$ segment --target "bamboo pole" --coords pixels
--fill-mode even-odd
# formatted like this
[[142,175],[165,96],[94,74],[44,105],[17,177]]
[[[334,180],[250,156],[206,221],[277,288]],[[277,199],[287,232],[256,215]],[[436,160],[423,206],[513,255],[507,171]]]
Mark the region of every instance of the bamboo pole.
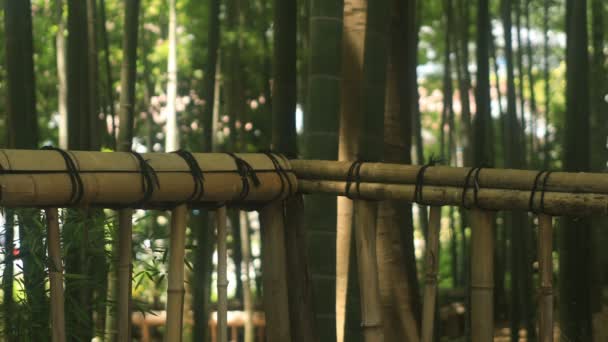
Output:
[[[0,206],[12,207],[25,206],[63,206],[70,201],[73,186],[65,167],[65,161],[57,151],[0,150],[0,186],[3,190],[0,200]],[[69,152],[77,166],[78,172],[82,180],[84,191],[80,206],[110,206],[133,205],[143,198],[142,181],[139,160],[129,153],[119,152],[112,153],[73,151]],[[154,191],[146,207],[165,207],[190,200],[195,184],[187,163],[176,153],[150,153],[141,155],[156,172],[159,184],[154,184]],[[238,201],[244,186],[234,159],[226,153],[193,154],[204,173],[204,194],[197,204]],[[284,185],[271,160],[265,154],[237,154],[255,170],[261,186],[256,186],[252,177],[248,177],[250,188],[245,200],[250,203],[266,203],[274,199],[287,197],[289,190]],[[279,158],[282,167],[286,170],[292,184],[296,184],[297,180],[291,171],[287,161]]]
[[263,273],[264,303],[264,307],[266,318],[267,342],[277,342],[292,341],[291,337],[287,280],[288,269],[286,263],[285,238],[285,227],[284,220],[283,203],[279,201],[275,201],[262,208],[259,212],[261,225],[263,228],[263,234],[262,238],[264,250],[262,254]]
[[119,229],[118,250],[119,258],[117,272],[118,281],[117,310],[117,331],[118,341],[123,342],[131,341],[131,318],[132,305],[131,301],[132,267],[132,215],[133,211],[129,209],[125,209],[118,212],[119,218]]
[[[569,215],[574,216],[585,216],[593,214],[608,215],[608,195],[603,194],[546,192],[544,196],[544,213],[559,216]],[[529,210],[530,191],[481,188],[478,193],[478,204],[484,208],[494,210]],[[361,183],[359,188],[362,196],[369,199],[382,200],[394,199],[412,201],[416,185],[406,185],[371,183]],[[424,188],[424,200],[431,205],[462,205],[462,188],[454,187],[426,186]],[[304,193],[322,193],[341,196],[345,196],[345,182],[325,181],[298,180],[298,191]],[[472,205],[474,201],[474,191],[468,190],[465,197],[466,203]],[[538,208],[538,201],[535,201],[535,208]]]
[[47,241],[49,260],[50,303],[51,307],[51,315],[52,337],[52,342],[62,342],[66,341],[64,304],[63,273],[63,267],[61,257],[60,237],[58,217],[58,208],[46,208],[47,234]]
[[475,209],[471,212],[472,222],[471,253],[471,332],[472,342],[485,342],[493,340],[494,327],[493,306],[494,264],[494,229],[493,222],[494,216],[493,212]]
[[183,309],[184,291],[184,266],[185,242],[187,215],[187,206],[183,204],[173,208],[171,216],[171,223],[168,276],[167,303],[167,320],[165,341],[170,342],[178,342],[182,340]]
[[[604,173],[596,173],[552,172],[545,187],[546,191],[556,192],[593,193],[608,194],[608,176]],[[372,183],[415,184],[421,166],[413,165],[382,163],[363,163],[359,173],[361,182]],[[478,180],[480,188],[512,189],[529,191],[533,188],[535,179],[539,171],[529,170],[503,169],[483,168],[479,175]],[[313,180],[317,179],[341,181],[345,180],[352,162],[343,162],[316,160],[290,160],[290,164],[298,179]],[[462,187],[470,168],[441,166],[433,166],[426,169],[424,175],[425,185],[447,186]]]
[[382,321],[382,313],[379,284],[376,251],[376,236],[377,202],[359,200],[354,200],[354,231],[361,303],[361,326],[365,342],[380,341],[384,341],[384,333]]
[[539,305],[539,337],[541,342],[553,342],[553,263],[552,259],[553,243],[553,235],[552,216],[542,214],[538,216],[539,224],[538,248],[539,256],[540,279],[539,294],[540,292]]
[[429,225],[425,260],[426,278],[423,301],[422,342],[432,342],[434,329],[437,288],[437,280],[439,261],[439,235],[441,223],[441,206],[431,206],[429,216]]
[[287,266],[291,271],[287,273],[287,277],[291,330],[293,342],[314,342],[319,340],[315,327],[312,286],[308,264],[307,247],[307,228],[304,223],[304,204],[302,195],[296,195],[288,198],[285,202],[286,211],[285,224],[287,262]]
[[218,267],[218,278],[217,282],[218,300],[218,311],[217,315],[218,327],[218,342],[227,342],[227,289],[228,285],[227,274],[227,241],[226,212],[226,206],[222,206],[216,210],[215,215],[217,230]]

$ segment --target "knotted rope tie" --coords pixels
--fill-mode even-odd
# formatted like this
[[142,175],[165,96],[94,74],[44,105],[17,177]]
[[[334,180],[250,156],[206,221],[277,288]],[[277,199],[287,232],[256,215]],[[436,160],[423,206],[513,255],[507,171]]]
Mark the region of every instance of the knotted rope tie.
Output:
[[433,157],[431,157],[428,163],[422,166],[418,172],[416,178],[416,182],[415,186],[414,195],[412,202],[422,205],[431,205],[428,203],[424,203],[423,198],[424,174],[429,167],[434,166],[442,161],[440,159],[436,159]]
[[474,202],[474,206],[480,209],[485,209],[479,203],[478,198],[478,194],[480,189],[479,180],[479,176],[480,172],[484,167],[475,167],[470,169],[466,176],[461,198],[461,204],[464,208],[469,210],[473,208],[473,206],[466,205],[466,193],[469,187],[470,179],[473,175],[473,186]]
[[145,160],[139,153],[131,151],[131,154],[137,159],[139,163],[139,167],[142,178],[142,189],[143,195],[142,199],[135,203],[130,206],[133,207],[141,207],[150,200],[153,194],[155,185],[159,190],[160,188],[158,177],[155,170],[149,165],[148,160]]
[[66,165],[66,169],[71,182],[72,188],[69,201],[68,200],[67,206],[72,206],[78,204],[81,200],[84,194],[84,188],[82,180],[80,176],[79,171],[74,161],[68,152],[59,148],[51,146],[45,146],[40,149],[43,150],[47,150],[56,151],[62,156],[64,160]]
[[203,172],[200,166],[195,158],[191,152],[183,150],[179,150],[173,152],[181,157],[187,164],[190,170],[194,183],[194,189],[192,195],[188,198],[187,202],[195,202],[200,201],[204,194],[204,177]]
[[281,189],[279,193],[275,197],[272,201],[279,199],[283,195],[286,184],[289,190],[288,194],[292,194],[293,190],[293,186],[286,170],[282,166],[277,157],[273,152],[269,151],[265,151],[261,153],[263,153],[270,159],[273,164],[281,182]]
[[[550,175],[551,175],[552,171],[543,170],[538,173],[535,178],[533,186],[530,194],[528,210],[535,214],[540,214],[544,212],[544,200],[546,189],[547,182]],[[538,183],[542,176],[542,184],[540,196],[540,205],[538,211],[534,207],[534,199],[535,195],[538,190]]]
[[230,156],[234,159],[237,169],[242,181],[242,190],[237,201],[241,201],[245,200],[249,193],[250,189],[249,178],[251,178],[254,186],[258,187],[261,183],[254,169],[249,163],[230,152],[225,153]]
[[[355,160],[351,165],[348,171],[346,179],[345,190],[345,196],[350,199],[353,200],[361,197],[360,190],[360,184],[361,180],[360,173],[360,169],[364,162],[360,160]],[[356,190],[356,196],[353,196],[350,192],[353,180],[354,179]]]

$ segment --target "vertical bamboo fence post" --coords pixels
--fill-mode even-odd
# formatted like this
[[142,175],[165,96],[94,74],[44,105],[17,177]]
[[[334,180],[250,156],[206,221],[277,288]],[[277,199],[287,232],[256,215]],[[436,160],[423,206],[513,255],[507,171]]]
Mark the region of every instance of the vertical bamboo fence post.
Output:
[[553,239],[553,234],[552,217],[545,214],[538,215],[539,225],[539,231],[538,242],[540,278],[540,286],[539,291],[540,295],[539,302],[539,337],[541,342],[553,342],[553,295],[552,280],[553,274],[552,261]]
[[47,243],[49,259],[50,304],[51,308],[52,342],[66,342],[64,303],[63,274],[63,270],[60,247],[60,237],[58,217],[58,208],[49,208],[45,210],[46,214],[47,228]]
[[493,212],[475,209],[471,211],[472,225],[471,250],[471,334],[473,342],[485,342],[493,340],[493,326],[494,322],[493,311],[494,264],[493,255],[494,251]]
[[263,235],[262,237],[264,250],[262,256],[263,269],[264,307],[266,318],[267,342],[277,342],[292,341],[291,337],[288,296],[287,287],[287,272],[285,242],[285,234],[284,213],[283,203],[279,201],[267,205],[259,211],[261,224],[263,227]]
[[384,333],[382,321],[382,313],[376,253],[376,232],[377,210],[377,203],[358,199],[354,202],[355,210],[354,229],[360,292],[361,302],[361,323],[364,339],[367,342],[384,341]]
[[167,319],[167,325],[165,341],[170,342],[178,342],[182,340],[183,307],[184,293],[184,269],[185,239],[187,215],[187,207],[184,203],[172,209],[171,220],[170,239],[167,302],[167,307],[166,311]]
[[218,342],[227,342],[227,288],[228,284],[227,275],[227,246],[226,207],[222,206],[216,210],[215,215],[217,230],[218,267],[217,272],[217,277],[218,305],[217,316]]
[[131,301],[132,255],[132,216],[133,210],[129,209],[119,210],[119,219],[118,250],[119,256],[117,273],[118,279],[118,294],[117,303],[118,307],[117,314],[117,327],[118,341],[123,342],[131,341]]
[[428,236],[425,260],[426,275],[423,302],[422,340],[422,342],[433,342],[433,337],[435,315],[437,284],[438,267],[439,263],[439,236],[441,220],[441,206],[431,206],[429,215]]

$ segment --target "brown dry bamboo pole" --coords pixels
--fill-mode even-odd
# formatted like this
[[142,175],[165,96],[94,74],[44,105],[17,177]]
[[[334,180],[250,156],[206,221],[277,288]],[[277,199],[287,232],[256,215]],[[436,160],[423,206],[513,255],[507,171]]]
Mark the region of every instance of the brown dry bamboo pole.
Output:
[[427,244],[425,260],[426,275],[423,301],[422,334],[422,342],[432,342],[434,329],[437,288],[437,280],[439,261],[439,236],[441,221],[441,206],[431,206],[429,216],[429,222]]
[[380,295],[376,251],[376,236],[377,206],[376,202],[360,200],[354,200],[354,235],[356,250],[358,272],[361,303],[361,324],[364,340],[368,342],[384,340],[384,333],[382,319],[382,311]]
[[[608,194],[608,176],[604,173],[594,173],[552,172],[549,177],[545,189],[554,192],[592,193]],[[384,163],[363,163],[359,173],[361,182],[401,184],[415,184],[421,166]],[[478,179],[480,188],[487,188],[529,190],[533,188],[535,179],[539,171],[527,170],[483,168],[480,173]],[[312,180],[316,179],[344,181],[353,162],[344,162],[313,160],[291,160],[290,164],[298,179]],[[450,186],[463,187],[469,168],[441,166],[427,167],[424,175],[425,185]]]
[[276,201],[267,205],[259,211],[260,218],[260,222],[263,228],[263,233],[262,240],[264,243],[262,257],[263,271],[264,307],[266,318],[267,342],[275,342],[292,341],[291,336],[288,295],[287,288],[287,272],[285,244],[285,227],[283,205],[282,201]]
[[62,342],[66,341],[64,302],[63,275],[63,267],[61,257],[60,237],[58,217],[58,208],[49,208],[45,210],[46,214],[47,228],[47,241],[49,260],[50,303],[51,308],[52,342]]
[[539,225],[538,247],[539,257],[540,281],[539,291],[540,295],[539,302],[539,340],[542,342],[553,342],[553,263],[552,259],[553,243],[553,235],[552,216],[541,214],[538,215]]
[[117,272],[118,281],[117,314],[117,337],[120,342],[131,341],[131,313],[132,309],[131,296],[132,272],[132,215],[133,211],[129,209],[123,209],[118,212],[119,218],[119,226],[118,253],[119,260]]
[[[556,216],[584,216],[595,214],[608,215],[608,195],[602,194],[578,193],[546,192],[544,196],[544,212]],[[481,207],[492,210],[529,210],[530,191],[501,189],[481,188],[478,193],[478,202]],[[405,200],[412,201],[416,185],[406,185],[371,183],[360,183],[360,193],[362,197],[377,200]],[[461,206],[463,188],[458,187],[438,186],[432,186],[426,185],[424,189],[424,200],[430,205],[452,205]],[[345,182],[331,181],[298,180],[298,191],[305,193],[322,193],[341,196],[345,195]],[[469,189],[466,193],[465,200],[467,205],[474,203],[473,189]],[[536,195],[533,207],[538,208],[540,195]]]
[[185,242],[187,215],[187,207],[184,203],[173,209],[171,215],[171,223],[168,276],[167,303],[166,308],[167,316],[165,342],[178,342],[182,340],[183,309],[184,293],[184,266]]
[[227,244],[226,207],[222,206],[216,210],[215,214],[217,234],[218,264],[218,278],[217,282],[218,300],[217,320],[218,324],[218,342],[227,342],[227,289],[228,285],[227,274]]
[[494,252],[494,233],[493,228],[494,213],[490,211],[484,211],[476,209],[471,211],[472,225],[471,252],[471,334],[472,342],[485,342],[493,340],[494,327],[493,308],[494,266],[493,254]]
[[[8,207],[30,206],[62,206],[69,202],[72,192],[72,184],[66,171],[65,160],[55,151],[0,150],[0,166],[5,170],[0,176],[0,186],[3,190],[0,200],[0,205]],[[93,206],[122,205],[131,205],[141,200],[143,195],[139,161],[131,153],[116,152],[112,153],[75,151],[70,153],[79,171],[83,184],[84,194],[80,204]],[[194,188],[194,181],[187,163],[179,156],[173,153],[151,153],[141,155],[156,172],[159,186],[154,185],[154,192],[148,204],[149,207],[162,206],[188,201]],[[201,201],[208,202],[230,202],[238,199],[243,188],[241,177],[237,171],[234,159],[226,154],[212,153],[194,155],[205,174],[205,191]],[[289,194],[271,160],[265,154],[243,154],[238,156],[248,162],[256,172],[261,186],[255,186],[250,178],[250,187],[246,201],[266,203],[281,194],[283,198]],[[290,170],[288,163],[281,158],[280,162],[285,170]],[[288,176],[294,185],[297,181],[291,171]]]

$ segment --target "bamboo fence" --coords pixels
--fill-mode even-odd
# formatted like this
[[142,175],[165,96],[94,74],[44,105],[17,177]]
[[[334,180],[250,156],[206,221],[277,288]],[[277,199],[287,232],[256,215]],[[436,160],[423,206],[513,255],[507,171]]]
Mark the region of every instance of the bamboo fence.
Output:
[[[291,341],[294,335],[313,327],[310,312],[310,289],[306,283],[297,289],[290,288],[307,279],[303,272],[299,278],[289,273],[307,271],[288,269],[304,265],[305,254],[295,253],[303,231],[300,215],[286,216],[294,208],[301,208],[300,194],[316,193],[356,198],[355,231],[358,252],[367,254],[370,260],[375,260],[375,200],[403,200],[431,206],[426,268],[422,341],[432,341],[435,312],[441,205],[463,206],[472,210],[471,271],[472,341],[488,341],[493,335],[493,210],[521,210],[535,212],[539,218],[540,313],[539,331],[540,341],[552,341],[553,321],[552,270],[552,216],[608,215],[608,174],[545,172],[519,170],[454,168],[441,166],[426,167],[378,163],[361,163],[356,175],[350,174],[351,162],[287,160],[279,156],[270,157],[266,154],[193,154],[193,162],[176,153],[151,153],[147,154],[87,152],[73,151],[62,153],[52,150],[0,150],[0,207],[45,207],[47,215],[51,304],[53,316],[53,341],[64,341],[62,270],[57,213],[56,207],[172,208],[167,310],[167,341],[181,341],[184,278],[183,266],[187,206],[212,206],[217,209],[219,264],[218,284],[220,332],[226,314],[225,261],[225,204],[259,210],[263,229],[264,301],[269,341]],[[382,339],[383,331],[378,292],[366,291],[361,298],[364,333],[369,340]],[[130,291],[119,291],[119,318],[130,316]],[[375,263],[357,265],[363,281],[377,281]],[[131,335],[128,318],[119,327],[121,340]],[[125,227],[131,224],[130,210],[119,216]],[[132,241],[126,229],[118,241],[124,246]],[[131,273],[131,263],[120,264],[120,273]]]
[[[149,185],[153,190],[148,201],[142,202],[145,193],[142,184],[141,162],[133,154],[126,152],[117,152],[109,153],[101,152],[69,151],[69,155],[76,167],[76,172],[81,180],[83,186],[74,186],[64,159],[61,154],[51,150],[0,150],[0,206],[9,207],[83,206],[169,208],[179,203],[188,203],[195,206],[223,202],[230,204],[246,200],[247,205],[263,204],[289,195],[290,188],[285,185],[285,176],[293,184],[297,183],[286,159],[277,158],[279,165],[286,171],[282,174],[278,173],[272,160],[266,154],[235,154],[255,171],[255,176],[248,171],[248,182],[244,181],[234,157],[227,154],[215,153],[193,155],[204,174],[204,190],[199,198],[192,199],[193,191],[197,186],[191,168],[183,158],[174,153],[156,153],[140,154],[153,171]],[[78,203],[71,203],[74,190],[82,192],[82,196]],[[246,198],[240,197],[245,191]]]

